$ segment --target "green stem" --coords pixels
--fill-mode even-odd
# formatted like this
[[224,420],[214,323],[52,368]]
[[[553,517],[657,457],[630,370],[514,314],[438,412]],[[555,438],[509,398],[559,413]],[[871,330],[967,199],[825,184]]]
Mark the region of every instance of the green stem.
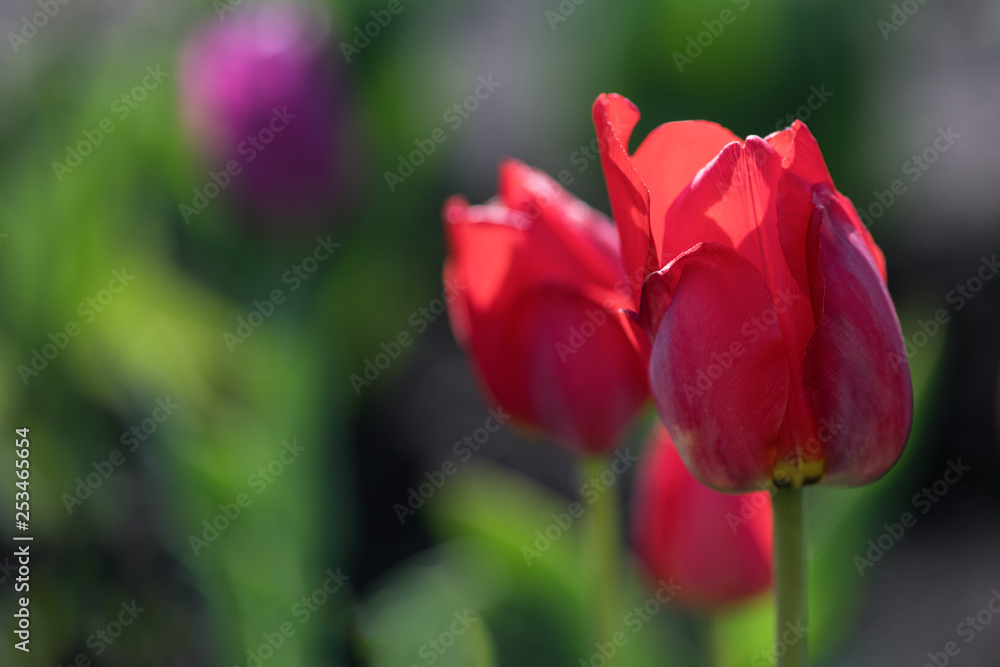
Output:
[[698,634],[698,640],[701,650],[703,659],[702,664],[706,667],[715,667],[719,662],[718,657],[716,637],[717,630],[715,614],[711,611],[706,611],[703,616],[696,619]]
[[[612,641],[612,637],[620,628],[621,620],[619,545],[619,509],[615,486],[604,488],[597,484],[598,489],[602,489],[587,509],[586,532],[584,548],[590,566],[589,573],[594,593],[594,641],[601,643]],[[598,478],[608,469],[609,459],[602,457],[587,457],[580,462],[583,482]],[[607,660],[607,667],[615,667],[616,657]]]
[[777,608],[777,641],[783,645],[785,652],[778,658],[777,667],[806,667],[808,651],[807,577],[804,541],[803,500],[803,489],[779,488],[773,496],[775,581]]

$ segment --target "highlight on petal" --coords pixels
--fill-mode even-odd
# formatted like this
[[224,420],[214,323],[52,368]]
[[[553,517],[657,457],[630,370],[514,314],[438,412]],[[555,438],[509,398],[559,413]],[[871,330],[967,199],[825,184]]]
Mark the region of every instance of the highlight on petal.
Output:
[[795,120],[792,125],[785,129],[768,135],[765,140],[782,158],[782,168],[811,185],[824,182],[833,183],[831,177],[822,154],[814,137],[803,122],[799,120]]
[[644,287],[639,320],[654,338],[650,365],[650,386],[658,409],[686,465],[699,480],[710,487],[731,491],[755,489],[770,480],[775,460],[775,439],[783,419],[789,395],[789,361],[771,296],[757,268],[731,248],[711,243],[696,246],[660,271],[649,276]]
[[750,137],[744,144],[730,143],[696,177],[668,209],[660,252],[675,256],[699,242],[716,243],[737,249],[767,278],[774,272],[772,265],[778,262],[784,265],[775,233],[778,184],[781,173],[781,158],[768,144],[758,137]]
[[[449,309],[452,328],[457,340],[464,343],[468,340],[470,325],[470,310],[474,312],[488,309],[500,298],[518,246],[523,238],[521,230],[511,219],[510,211],[502,207],[490,205],[471,206],[461,197],[450,197],[445,204],[443,213],[446,242],[448,246],[448,258],[445,263],[444,278],[447,283],[457,286],[458,297]],[[469,271],[470,266],[476,267],[474,272]]]
[[823,448],[827,480],[835,484],[858,485],[874,481],[888,471],[901,454],[909,435],[912,418],[912,387],[901,331],[891,299],[864,235],[853,225],[849,215],[834,192],[817,188],[816,206],[810,225],[810,267],[814,307],[821,317],[806,350],[803,366],[803,381],[810,407],[820,425],[819,438],[812,446]]
[[663,252],[662,241],[665,233],[666,213],[672,203],[702,169],[717,156],[722,149],[732,142],[742,143],[741,139],[727,129],[715,123],[704,121],[678,121],[664,124],[653,130],[643,141],[632,157],[632,163],[648,189],[650,198],[650,214],[649,223],[652,239],[656,247],[660,268],[672,260],[674,256]]
[[538,261],[535,265],[518,267],[519,274],[534,268],[553,273],[564,273],[570,283],[579,283],[581,275],[588,280],[611,288],[623,280],[619,240],[613,224],[602,214],[568,193],[548,175],[515,160],[508,159],[501,164],[499,194],[502,205],[512,211],[520,212],[525,218],[517,223],[528,230],[531,237],[527,250],[533,250]]
[[606,218],[567,193],[545,174],[514,161],[508,161],[501,167],[501,198],[489,204],[470,206],[461,198],[454,197],[445,202],[444,215],[449,261],[465,268],[453,269],[454,277],[468,288],[467,298],[472,308],[497,309],[506,301],[517,300],[525,290],[535,289],[541,285],[562,285],[589,295],[597,302],[612,301],[615,308],[629,305],[628,293],[622,289],[624,280],[613,226]]

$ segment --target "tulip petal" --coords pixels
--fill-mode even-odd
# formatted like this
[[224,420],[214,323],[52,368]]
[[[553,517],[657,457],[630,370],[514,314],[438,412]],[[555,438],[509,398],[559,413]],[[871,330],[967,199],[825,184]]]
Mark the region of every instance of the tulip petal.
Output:
[[650,216],[649,221],[651,236],[658,249],[659,268],[667,264],[677,253],[665,253],[661,244],[664,237],[667,210],[677,197],[703,168],[727,145],[734,142],[741,143],[741,139],[727,129],[715,123],[704,121],[678,121],[664,124],[653,130],[643,141],[632,157],[632,163],[650,192]]
[[756,268],[775,302],[783,304],[778,310],[782,336],[797,374],[805,347],[814,325],[811,305],[800,285],[793,276],[777,233],[779,184],[782,176],[781,156],[761,138],[751,136],[743,144],[731,143],[707,166],[702,170],[668,210],[662,246],[669,252],[682,252],[700,242],[717,243],[734,249]]
[[792,125],[785,129],[771,134],[765,140],[782,158],[782,167],[807,183],[814,184],[823,182],[832,183],[832,179],[816,141],[814,137],[803,122],[795,120]]
[[803,365],[803,382],[812,412],[820,425],[819,439],[823,450],[827,480],[835,484],[858,485],[872,482],[884,474],[900,456],[908,438],[912,417],[912,388],[900,326],[877,263],[869,251],[866,239],[852,222],[839,197],[824,188],[817,188],[816,205],[810,225],[810,271],[819,278],[812,280],[814,309],[822,315],[807,347]]
[[[804,123],[796,119],[789,128],[769,135],[766,140],[782,157],[783,174],[779,190],[778,218],[781,243],[793,273],[804,290],[807,271],[802,259],[806,256],[805,241],[812,208],[812,192],[814,187],[826,183],[833,190],[833,181],[815,138]],[[837,192],[841,205],[847,212],[852,224],[862,236],[879,269],[884,283],[887,278],[884,256],[857,214],[848,198]]]
[[455,295],[448,308],[455,336],[468,349],[484,392],[517,420],[579,451],[596,452],[611,448],[648,394],[647,358],[650,345],[648,338],[621,310],[631,304],[620,262],[617,237],[610,222],[556,185],[548,176],[510,160],[501,169],[500,197],[487,205],[473,206],[456,197],[445,204],[444,217],[449,249],[444,275],[449,293]]
[[876,243],[858,214],[851,200],[837,191],[836,196],[839,203],[844,210],[852,225],[858,232],[861,236],[881,276],[883,283],[887,283],[887,269],[884,254]]
[[655,402],[686,465],[699,480],[710,487],[731,491],[752,489],[770,480],[775,460],[775,439],[784,416],[789,394],[789,365],[785,343],[775,317],[770,294],[757,268],[731,248],[718,244],[699,244],[647,279],[643,291],[640,321],[653,336],[650,383]]
[[655,247],[651,239],[649,218],[650,208],[650,196],[647,188],[632,163],[628,151],[629,140],[640,115],[638,110],[632,102],[618,94],[601,94],[594,103],[592,113],[601,153],[601,161],[612,211],[621,238],[622,260],[633,291],[633,308],[637,309],[639,301],[639,286],[645,275],[659,268]]
[[[523,229],[515,224],[508,210],[501,206],[471,206],[459,197],[451,197],[444,206],[445,233],[449,248],[444,277],[459,287],[458,291],[462,294],[463,314],[457,323],[453,316],[452,325],[458,341],[465,341],[468,326],[468,310],[486,310],[502,296],[505,283],[511,272],[516,251],[523,238]],[[468,267],[475,267],[474,274],[468,275]]]
[[653,434],[653,440],[640,463],[633,504],[632,532],[637,554],[652,578],[668,579],[672,577],[683,586],[678,596],[681,602],[700,607],[716,607],[737,602],[765,591],[771,582],[772,522],[770,498],[766,492],[741,495],[725,494],[703,486],[688,472],[663,426],[658,424]]
[[444,215],[450,258],[468,268],[469,301],[472,307],[497,309],[520,299],[523,293],[544,286],[561,286],[578,291],[613,309],[629,306],[629,301],[613,226],[606,218],[567,193],[545,174],[514,161],[508,161],[501,167],[501,202],[471,207],[460,198],[452,198],[445,204]]
[[605,451],[617,444],[620,436],[648,395],[647,372],[644,355],[637,353],[631,331],[632,324],[622,313],[605,311],[601,306],[573,292],[559,289],[533,291],[515,306],[483,323],[473,340],[473,351],[481,366],[483,376],[490,379],[490,394],[520,422],[534,425],[560,442],[593,453]]
[[780,156],[759,137],[750,137],[744,144],[730,143],[696,177],[668,210],[661,247],[666,254],[676,255],[700,242],[717,243],[736,249],[754,265],[773,290],[779,286],[779,275],[786,265],[776,237],[772,232],[776,224],[776,207],[781,166]]
[[[538,248],[536,268],[547,273],[564,276],[568,284],[579,284],[581,275],[595,283],[611,288],[623,280],[619,242],[614,225],[604,216],[567,192],[545,173],[508,158],[501,166],[499,192],[503,206],[524,215],[523,226],[530,229],[532,244]],[[518,274],[533,270],[531,266],[518,266]]]

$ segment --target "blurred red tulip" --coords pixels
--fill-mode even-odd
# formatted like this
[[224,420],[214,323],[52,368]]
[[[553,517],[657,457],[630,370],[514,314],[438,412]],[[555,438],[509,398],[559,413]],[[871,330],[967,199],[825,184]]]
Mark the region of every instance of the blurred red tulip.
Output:
[[652,581],[673,579],[680,586],[678,600],[693,606],[710,608],[740,601],[764,592],[770,585],[772,574],[772,516],[770,495],[764,491],[743,495],[726,494],[711,489],[698,482],[686,468],[663,426],[657,425],[640,465],[633,501],[632,532],[634,548]]
[[461,295],[448,306],[455,337],[468,349],[481,382],[492,399],[521,423],[535,428],[575,451],[593,453],[612,449],[647,396],[648,337],[622,311],[633,299],[621,265],[618,240],[611,222],[560,188],[551,178],[518,162],[508,161],[500,167],[500,196],[485,205],[471,207],[461,198],[450,198],[443,210],[449,253],[443,277]]
[[868,483],[883,475],[898,459],[908,437],[912,415],[912,388],[899,324],[885,282],[885,260],[847,198],[837,192],[815,140],[801,121],[764,139],[752,135],[744,141],[718,125],[699,121],[668,123],[655,129],[631,156],[626,146],[640,113],[632,103],[619,95],[600,95],[593,110],[613,213],[621,234],[626,271],[645,275],[638,318],[653,340],[649,379],[655,402],[686,464],[701,482],[722,490],[751,490],[768,482],[795,487],[822,480],[847,486]]

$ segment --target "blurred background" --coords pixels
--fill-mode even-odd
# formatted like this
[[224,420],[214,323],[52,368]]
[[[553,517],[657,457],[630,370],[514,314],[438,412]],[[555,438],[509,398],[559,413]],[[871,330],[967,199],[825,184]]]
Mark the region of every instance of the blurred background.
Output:
[[[905,458],[884,480],[862,490],[809,490],[814,660],[821,665],[918,665],[956,640],[961,665],[1000,665],[1000,620],[968,635],[955,634],[1000,588],[998,413],[1000,282],[988,268],[1000,245],[1000,1],[827,1],[389,0],[292,3],[239,1],[2,0],[0,10],[0,358],[0,412],[6,433],[31,428],[31,654],[14,650],[14,446],[0,450],[0,607],[5,618],[0,663],[7,665],[527,666],[602,665],[587,631],[586,585],[572,528],[530,564],[521,551],[580,493],[572,457],[507,425],[475,448],[457,447],[491,417],[441,309],[441,202],[454,192],[480,203],[495,193],[498,162],[509,155],[545,170],[591,206],[609,211],[589,114],[599,92],[622,92],[644,113],[632,143],[666,120],[706,117],[742,134],[766,135],[800,117],[818,139],[839,189],[854,200],[886,256],[916,389],[916,420]],[[698,642],[713,644],[716,665],[773,665],[773,611],[766,597],[717,612],[710,639],[701,636],[701,616],[667,604],[621,652],[621,665],[701,665]],[[653,590],[630,566],[624,596],[639,605]],[[897,539],[883,536],[909,510],[917,522]],[[640,451],[652,412],[636,425],[628,447]],[[634,470],[616,488],[626,515]],[[956,462],[969,468],[956,483],[940,482]]]

